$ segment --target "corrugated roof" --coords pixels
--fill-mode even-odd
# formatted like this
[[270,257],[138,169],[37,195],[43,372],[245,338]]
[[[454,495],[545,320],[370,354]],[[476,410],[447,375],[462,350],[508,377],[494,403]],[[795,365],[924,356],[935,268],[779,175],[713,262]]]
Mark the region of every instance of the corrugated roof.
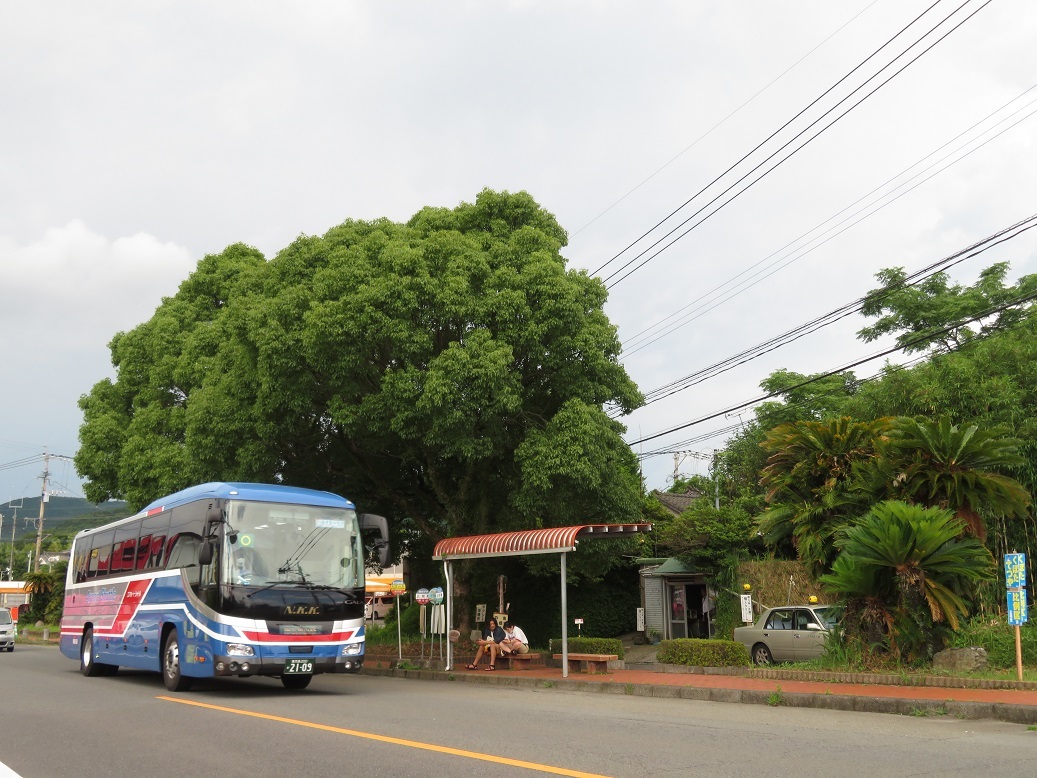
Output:
[[652,524],[596,524],[518,531],[444,539],[435,545],[433,560],[447,560],[565,552],[574,551],[578,540],[615,538],[651,531]]

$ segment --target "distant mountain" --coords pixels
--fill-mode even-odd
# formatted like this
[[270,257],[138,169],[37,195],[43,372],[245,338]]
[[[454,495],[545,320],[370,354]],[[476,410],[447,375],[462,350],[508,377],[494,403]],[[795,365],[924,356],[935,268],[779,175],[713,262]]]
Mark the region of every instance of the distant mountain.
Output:
[[[53,496],[45,503],[44,516],[44,533],[59,531],[63,534],[73,535],[83,529],[90,528],[131,515],[126,502],[112,501],[96,505],[82,498]],[[16,520],[15,540],[36,536],[36,522],[39,516],[40,497],[34,497],[12,502],[21,503],[16,509],[8,503],[0,504],[0,512],[3,516],[2,541],[11,541],[11,522]]]

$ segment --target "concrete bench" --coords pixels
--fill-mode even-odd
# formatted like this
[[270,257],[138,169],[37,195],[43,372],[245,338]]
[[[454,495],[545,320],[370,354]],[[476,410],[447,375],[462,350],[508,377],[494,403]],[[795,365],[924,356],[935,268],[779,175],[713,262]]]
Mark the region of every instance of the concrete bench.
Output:
[[[568,668],[570,672],[605,673],[608,671],[608,662],[618,660],[618,655],[573,653],[568,653]],[[553,659],[562,659],[563,655],[559,654],[553,654]]]
[[542,654],[538,653],[528,652],[524,654],[510,654],[506,655],[500,654],[497,656],[496,665],[506,670],[527,670],[536,660],[540,660]]

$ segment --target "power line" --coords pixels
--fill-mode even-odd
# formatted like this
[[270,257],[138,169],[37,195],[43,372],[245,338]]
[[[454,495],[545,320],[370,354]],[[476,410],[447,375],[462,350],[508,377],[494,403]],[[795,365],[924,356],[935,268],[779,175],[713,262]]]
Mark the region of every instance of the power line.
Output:
[[701,135],[606,208],[574,232],[571,237],[578,235],[630,196],[703,140],[718,129],[800,64],[879,1],[873,0],[869,4],[824,39],[726,116]]
[[816,375],[799,383],[756,398],[660,432],[632,441],[627,445],[634,446],[679,431],[731,412],[742,409],[849,370],[854,367],[924,342],[932,340],[936,336],[948,333],[955,329],[1015,306],[1021,305],[1037,298],[1037,292],[1019,297],[988,309],[967,319],[961,320],[939,330],[922,335],[898,345],[855,361],[836,369]]
[[866,295],[771,339],[719,362],[645,393],[645,406],[698,384],[763,355],[860,311],[865,302],[870,299],[883,299],[898,290],[914,286],[935,275],[1017,237],[1037,226],[1037,213],[923,268],[908,276],[900,284],[882,289],[874,294]]
[[[747,191],[753,186],[794,156],[891,81],[992,1],[988,0],[883,81],[791,151],[730,197],[652,254],[642,259],[646,255],[770,161],[897,61],[953,16],[971,0],[966,1],[953,11],[878,71],[771,154],[713,198],[603,280],[609,290],[647,264]],[[698,196],[697,194],[648,231],[655,229]],[[639,260],[638,264],[621,276],[615,277]],[[726,172],[702,189],[699,194],[725,175]],[[613,258],[619,256],[642,239],[643,236]],[[606,283],[614,278],[612,284]]]
[[[783,255],[767,267],[769,271],[741,282],[718,298],[714,295],[785,250],[793,246],[866,199],[879,192],[906,173],[982,124],[1037,87],[1035,84],[924,157],[819,224],[751,266],[652,325],[643,329],[625,341],[622,356],[629,356],[671,334],[770,277],[886,207],[927,181],[966,158],[1036,113],[1037,108],[1027,113],[957,158],[892,197],[893,193],[907,185],[977,140],[968,140],[873,202],[855,211],[816,236],[799,249]],[[987,132],[1003,124],[1037,103],[1036,98],[997,122]],[[868,208],[872,210],[850,221]]]

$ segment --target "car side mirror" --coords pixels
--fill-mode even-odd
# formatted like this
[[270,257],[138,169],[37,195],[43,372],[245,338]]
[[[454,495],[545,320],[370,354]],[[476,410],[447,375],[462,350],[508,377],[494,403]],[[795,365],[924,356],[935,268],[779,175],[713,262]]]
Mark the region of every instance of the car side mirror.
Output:
[[817,623],[811,622],[806,625],[806,630],[821,631],[821,627]]

